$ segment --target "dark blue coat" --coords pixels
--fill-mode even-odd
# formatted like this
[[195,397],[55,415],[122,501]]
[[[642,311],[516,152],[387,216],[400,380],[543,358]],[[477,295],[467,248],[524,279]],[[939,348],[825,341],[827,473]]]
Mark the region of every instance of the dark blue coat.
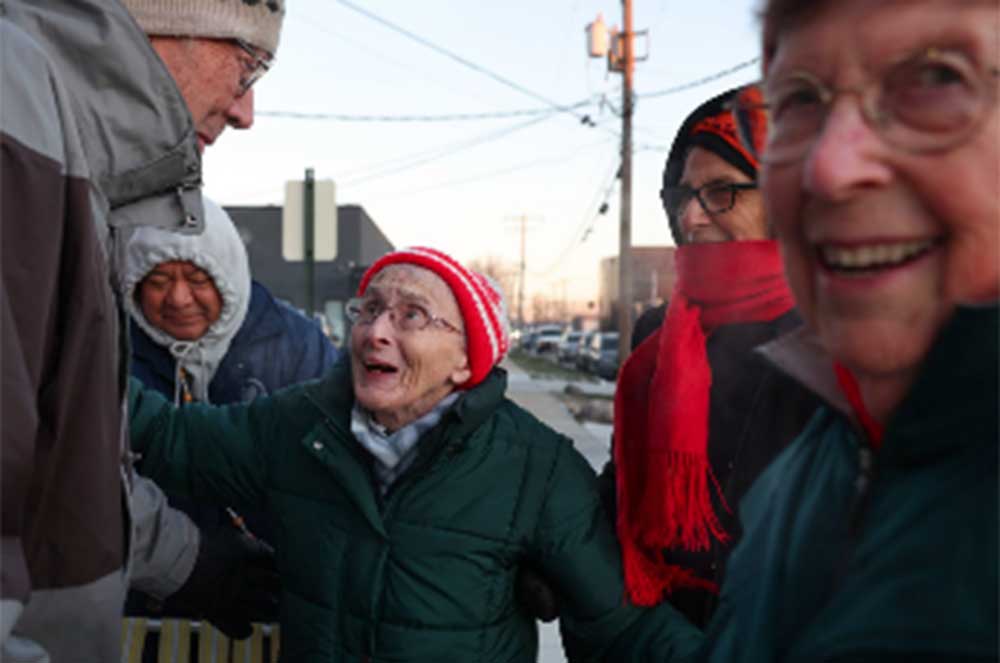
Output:
[[[252,285],[248,313],[209,385],[209,398],[214,405],[250,401],[284,387],[323,376],[341,355],[315,322],[285,303],[275,299],[264,286],[254,281]],[[132,356],[131,375],[173,400],[176,364],[168,349],[156,343],[136,324],[131,324]],[[216,505],[203,504],[189,498],[168,494],[169,503],[188,514],[205,536],[221,526],[231,526],[226,512]],[[270,526],[261,513],[241,513],[251,531],[266,540],[273,540]],[[143,596],[134,591],[129,594],[127,613],[135,615],[161,614],[159,608],[153,608]],[[173,607],[168,600],[162,608],[164,615],[183,616],[183,611]]]
[[[320,377],[339,358],[339,353],[315,322],[306,317],[284,302],[274,298],[262,284],[253,281],[249,309],[242,325],[234,338],[209,387],[209,400],[216,405],[249,401],[289,385]],[[173,399],[176,365],[167,348],[156,343],[136,324],[131,326],[132,355],[131,374],[148,386]]]

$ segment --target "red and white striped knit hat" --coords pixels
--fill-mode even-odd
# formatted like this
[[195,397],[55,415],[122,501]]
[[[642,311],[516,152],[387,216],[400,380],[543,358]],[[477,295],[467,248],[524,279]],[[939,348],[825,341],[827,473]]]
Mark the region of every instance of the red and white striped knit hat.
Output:
[[470,379],[460,387],[470,388],[480,383],[503,358],[509,349],[509,323],[506,306],[499,288],[486,276],[466,268],[443,252],[425,247],[409,247],[382,256],[363,275],[358,291],[358,296],[362,296],[373,277],[385,267],[396,264],[410,264],[430,270],[447,284],[457,301],[464,321],[468,361],[471,372]]

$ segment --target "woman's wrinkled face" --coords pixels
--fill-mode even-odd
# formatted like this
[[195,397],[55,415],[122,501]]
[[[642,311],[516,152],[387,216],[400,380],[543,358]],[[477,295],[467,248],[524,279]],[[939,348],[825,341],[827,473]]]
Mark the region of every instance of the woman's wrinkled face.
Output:
[[222,298],[211,276],[204,270],[189,261],[170,261],[156,265],[138,285],[138,298],[140,307],[147,321],[177,340],[191,341],[201,338],[215,321],[219,319],[223,305]]
[[455,329],[433,324],[421,330],[403,331],[396,328],[387,310],[370,324],[354,323],[351,334],[352,378],[355,398],[382,425],[394,431],[426,414],[442,399],[470,377],[463,333],[454,333],[464,328],[457,301],[444,281],[431,271],[411,265],[391,265],[376,274],[365,291],[365,298],[376,298],[389,308],[402,304],[419,306],[432,317],[442,318]]
[[[759,240],[768,238],[768,231],[760,191],[752,189],[733,191],[732,208],[722,212],[708,213],[694,196],[678,211],[678,216],[686,242],[693,243]],[[679,184],[694,189],[702,189],[702,197],[708,198],[712,189],[719,185],[718,190],[723,192],[722,185],[753,183],[743,172],[716,154],[701,147],[693,147],[688,154]]]
[[[838,93],[814,142],[801,160],[762,167],[762,186],[768,215],[781,241],[788,278],[801,311],[832,355],[857,373],[860,379],[911,381],[941,327],[960,303],[996,300],[1000,286],[1000,164],[996,76],[985,80],[989,100],[983,121],[963,143],[938,152],[916,153],[887,143],[864,117],[857,92]],[[982,72],[1000,66],[998,46],[1000,10],[994,1],[910,0],[873,3],[866,0],[845,0],[782,35],[766,76],[770,82],[801,69],[831,88],[853,90],[878,82],[889,67],[914,54],[936,49],[966,58]],[[906,83],[921,88],[914,93],[934,95],[953,83],[947,71],[930,69]]]

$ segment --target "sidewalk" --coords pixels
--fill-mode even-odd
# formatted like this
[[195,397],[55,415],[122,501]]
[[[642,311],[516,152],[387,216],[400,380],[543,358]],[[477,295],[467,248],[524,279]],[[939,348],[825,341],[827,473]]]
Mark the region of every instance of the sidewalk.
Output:
[[[597,473],[608,459],[609,439],[601,439],[575,420],[562,402],[553,395],[552,391],[561,389],[563,383],[532,379],[528,374],[511,361],[505,359],[500,366],[508,371],[508,397],[554,429],[572,439],[576,448],[585,456]],[[566,659],[561,644],[557,622],[539,625],[539,654],[538,663],[565,663]]]
[[575,420],[566,407],[552,392],[561,390],[565,382],[532,379],[525,371],[506,358],[500,366],[508,371],[508,397],[554,429],[572,439],[577,450],[585,456],[596,472],[600,472],[608,458],[610,443],[609,438],[596,435]]

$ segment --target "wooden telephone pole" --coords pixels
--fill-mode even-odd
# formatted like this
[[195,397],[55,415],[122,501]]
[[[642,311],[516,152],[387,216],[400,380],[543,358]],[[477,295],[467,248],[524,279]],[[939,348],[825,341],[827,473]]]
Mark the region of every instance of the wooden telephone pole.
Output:
[[523,213],[521,214],[507,217],[506,222],[519,225],[520,240],[520,257],[518,269],[518,274],[516,312],[517,328],[523,328],[525,324],[524,303],[525,299],[526,277],[526,237],[528,226],[533,224],[534,220],[527,214]]
[[635,60],[632,4],[632,0],[622,0],[623,8],[623,31],[619,38],[621,42],[621,71],[623,76],[622,127],[620,183],[619,270],[619,304],[618,319],[619,341],[619,357],[622,362],[629,355],[632,326],[633,289],[631,250],[632,226],[632,150],[633,80]]
[[607,57],[609,70],[623,74],[622,105],[621,163],[619,171],[620,187],[620,213],[618,269],[618,304],[617,327],[620,335],[619,344],[619,355],[622,361],[629,354],[632,325],[633,291],[631,244],[632,230],[632,119],[634,108],[633,80],[636,59],[635,48],[635,32],[633,26],[633,0],[622,0],[623,10],[623,28],[620,33],[617,28],[608,29],[600,14],[595,21],[587,26],[589,56],[594,57]]

